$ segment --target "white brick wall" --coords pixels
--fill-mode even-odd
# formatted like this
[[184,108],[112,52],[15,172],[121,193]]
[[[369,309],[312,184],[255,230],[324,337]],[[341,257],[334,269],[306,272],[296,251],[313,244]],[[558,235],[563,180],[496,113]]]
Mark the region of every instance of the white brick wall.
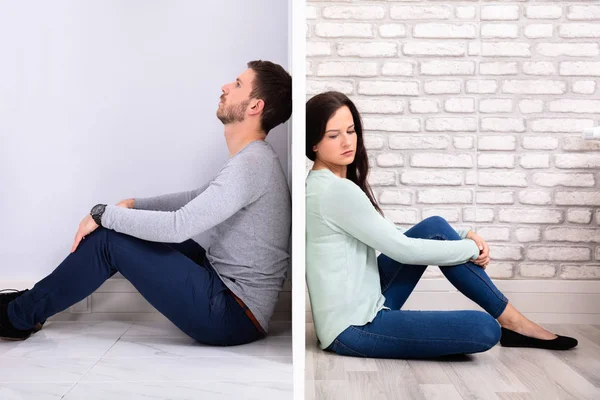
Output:
[[[457,227],[472,227],[490,242],[492,261],[488,270],[492,277],[512,279],[600,279],[600,143],[581,141],[581,132],[585,127],[600,125],[600,4],[596,1],[460,1],[308,0],[307,65],[308,97],[331,88],[350,95],[363,115],[366,129],[365,138],[372,167],[370,181],[387,217],[405,227],[432,215],[441,215]],[[440,276],[434,269],[426,276]]]

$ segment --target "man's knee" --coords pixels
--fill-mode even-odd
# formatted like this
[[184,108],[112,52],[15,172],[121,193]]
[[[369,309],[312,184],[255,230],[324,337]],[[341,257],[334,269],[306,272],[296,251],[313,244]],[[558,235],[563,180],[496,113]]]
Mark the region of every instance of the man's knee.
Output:
[[121,239],[125,235],[115,231],[100,226],[90,234],[86,236],[84,240],[92,242],[98,241],[106,243],[112,241]]

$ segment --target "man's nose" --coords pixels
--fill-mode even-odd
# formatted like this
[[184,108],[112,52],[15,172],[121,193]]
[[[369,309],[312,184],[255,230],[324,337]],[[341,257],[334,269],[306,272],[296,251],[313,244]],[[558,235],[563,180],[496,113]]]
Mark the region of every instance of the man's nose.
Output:
[[226,85],[223,85],[221,89],[223,93],[223,94],[227,94],[228,90],[228,84],[224,84]]

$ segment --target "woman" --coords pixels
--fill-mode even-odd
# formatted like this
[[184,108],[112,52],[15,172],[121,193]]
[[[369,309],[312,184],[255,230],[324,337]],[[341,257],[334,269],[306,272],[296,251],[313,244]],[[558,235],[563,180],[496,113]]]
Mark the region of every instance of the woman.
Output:
[[[517,311],[491,281],[484,271],[490,260],[487,242],[470,230],[454,230],[442,217],[430,217],[407,230],[399,228],[384,218],[366,179],[368,172],[368,160],[363,140],[361,119],[355,106],[349,98],[339,92],[328,92],[317,95],[308,101],[306,111],[307,127],[306,156],[315,162],[306,182],[306,274],[316,332],[322,349],[349,356],[390,358],[425,358],[487,351],[500,340],[502,346],[568,349],[577,345],[576,339],[555,335],[530,321]],[[438,265],[445,276],[458,290],[481,306],[487,313],[479,311],[410,311],[400,310],[428,265]],[[383,254],[376,258],[376,249]]]

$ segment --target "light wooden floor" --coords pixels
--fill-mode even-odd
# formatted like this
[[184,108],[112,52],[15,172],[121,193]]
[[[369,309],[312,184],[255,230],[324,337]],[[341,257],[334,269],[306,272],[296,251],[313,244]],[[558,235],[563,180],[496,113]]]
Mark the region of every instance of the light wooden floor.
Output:
[[317,348],[313,323],[307,323],[306,377],[305,394],[306,400],[384,400],[416,399],[431,400],[481,399],[486,400],[517,400],[586,399],[600,400],[600,325],[570,325],[540,324],[556,333],[577,338],[580,343],[576,349],[561,352],[536,349],[503,348],[499,344],[487,352],[456,357],[451,360],[390,360],[346,357],[324,352]]

